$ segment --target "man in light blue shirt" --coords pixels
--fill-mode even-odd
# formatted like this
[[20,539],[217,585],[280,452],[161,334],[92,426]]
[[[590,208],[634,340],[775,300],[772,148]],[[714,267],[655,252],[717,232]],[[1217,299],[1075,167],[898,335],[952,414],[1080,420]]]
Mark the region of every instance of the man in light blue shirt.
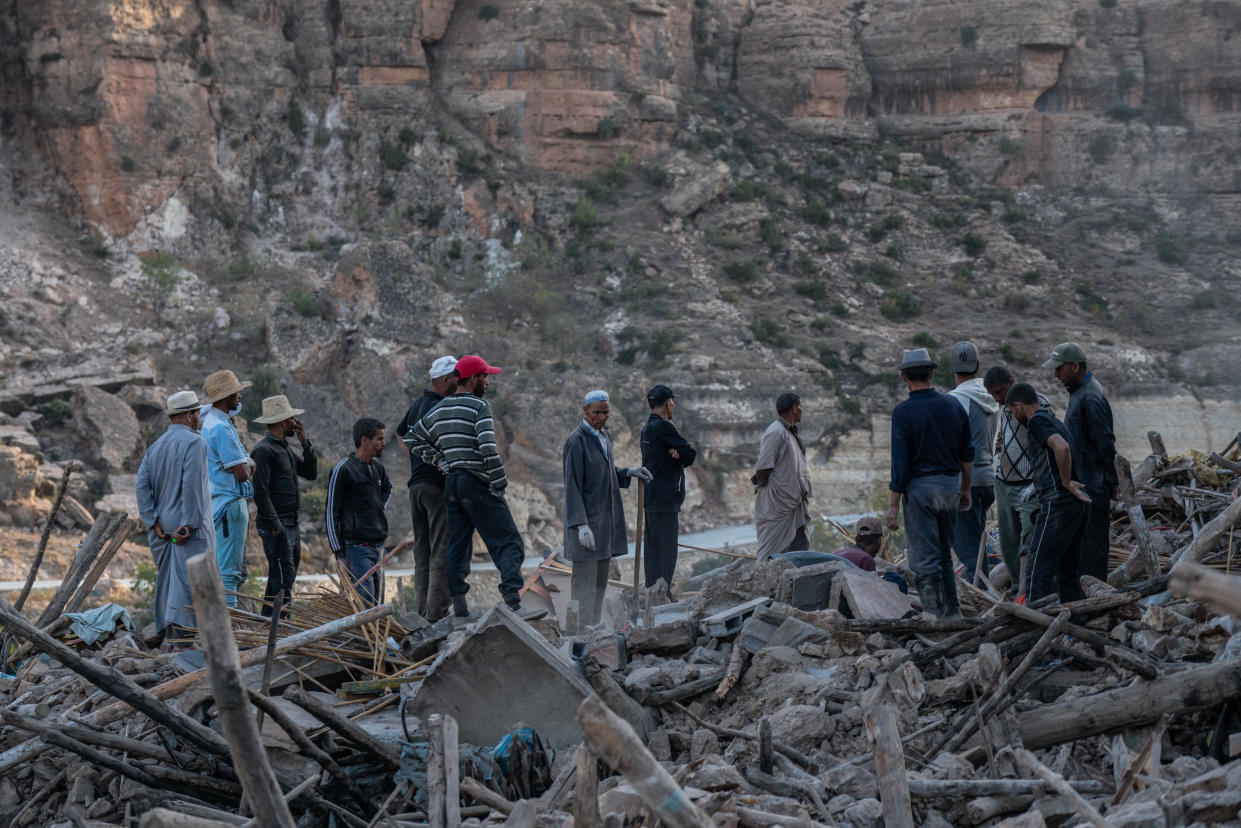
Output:
[[217,562],[228,605],[234,608],[237,604],[237,592],[243,579],[245,541],[249,519],[247,500],[253,497],[253,489],[249,479],[251,472],[251,461],[231,420],[241,409],[241,391],[251,386],[250,382],[239,382],[232,371],[223,370],[211,374],[204,382],[206,407],[202,410],[202,434],[207,446],[212,510],[215,529]]

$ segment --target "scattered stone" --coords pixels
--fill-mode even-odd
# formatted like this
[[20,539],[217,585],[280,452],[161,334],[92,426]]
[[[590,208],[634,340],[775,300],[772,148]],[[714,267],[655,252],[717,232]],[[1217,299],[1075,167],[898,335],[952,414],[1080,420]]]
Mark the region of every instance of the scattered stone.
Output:
[[109,469],[128,470],[144,449],[139,422],[132,408],[118,397],[92,386],[79,386],[71,400],[74,428],[90,459],[100,461]]

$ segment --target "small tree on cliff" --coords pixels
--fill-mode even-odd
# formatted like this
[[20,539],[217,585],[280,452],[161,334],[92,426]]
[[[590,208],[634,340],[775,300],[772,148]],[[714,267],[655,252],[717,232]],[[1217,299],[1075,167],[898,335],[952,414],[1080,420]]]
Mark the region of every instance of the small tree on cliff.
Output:
[[170,300],[181,280],[181,267],[174,254],[157,250],[143,261],[141,268],[140,290],[148,299],[157,318],[162,318]]

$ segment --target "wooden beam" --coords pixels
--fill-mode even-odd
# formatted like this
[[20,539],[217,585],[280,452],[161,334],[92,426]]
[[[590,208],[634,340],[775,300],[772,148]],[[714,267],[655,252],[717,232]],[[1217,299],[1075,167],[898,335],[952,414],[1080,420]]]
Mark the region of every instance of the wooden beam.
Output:
[[194,602],[194,608],[215,703],[223,730],[231,751],[232,761],[260,828],[294,828],[294,820],[263,745],[256,717],[249,700],[217,565],[214,556],[200,554],[188,559],[187,566]]
[[578,723],[585,736],[585,744],[592,753],[626,778],[652,813],[671,828],[715,828],[712,819],[692,802],[672,777],[659,763],[645,746],[629,724],[608,709],[597,694],[592,693],[580,706],[577,713]]
[[902,746],[894,707],[888,704],[879,704],[863,710],[863,720],[874,746],[875,766],[879,786],[884,824],[887,828],[914,828],[911,803]]

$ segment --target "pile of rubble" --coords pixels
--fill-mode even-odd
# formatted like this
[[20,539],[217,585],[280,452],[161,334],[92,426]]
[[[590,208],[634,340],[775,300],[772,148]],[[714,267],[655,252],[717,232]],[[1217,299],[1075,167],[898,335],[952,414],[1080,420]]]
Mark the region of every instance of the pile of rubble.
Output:
[[[66,618],[110,543],[106,526],[84,541],[64,598],[35,622],[0,602],[0,624],[16,646],[10,672],[0,679],[0,818],[12,825],[276,826],[553,825],[797,826],[952,825],[1241,826],[1241,628],[1241,579],[1192,562],[1211,562],[1226,531],[1207,541],[1214,518],[1199,504],[1164,535],[1186,532],[1141,580],[1086,581],[1087,598],[1069,605],[1019,605],[985,587],[971,590],[967,618],[938,620],[918,613],[917,600],[891,583],[838,560],[798,567],[786,560],[743,560],[689,582],[675,602],[661,586],[643,593],[613,587],[607,610],[612,623],[581,630],[563,592],[563,567],[550,559],[527,585],[529,601],[545,595],[556,614],[527,625],[501,604],[461,630],[386,606],[366,608],[346,584],[295,599],[275,623],[249,602],[228,611],[209,560],[191,561],[202,653],[160,654],[119,618],[116,629],[90,635]],[[1168,460],[1127,497],[1207,483],[1199,466]],[[1150,535],[1178,517],[1139,501]],[[1167,574],[1166,563],[1195,543],[1200,549]],[[1231,472],[1206,491],[1235,490]]]

